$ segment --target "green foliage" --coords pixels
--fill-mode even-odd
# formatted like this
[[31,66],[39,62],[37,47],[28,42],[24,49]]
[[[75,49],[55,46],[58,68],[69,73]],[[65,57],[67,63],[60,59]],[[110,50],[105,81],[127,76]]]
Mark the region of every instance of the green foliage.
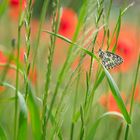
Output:
[[[33,0],[27,1],[25,9],[20,4],[21,11],[19,11],[18,20],[14,22],[8,22],[10,15],[8,15],[10,8],[7,0],[2,0],[0,3],[0,16],[3,20],[0,24],[6,29],[3,33],[0,26],[2,41],[0,39],[0,49],[2,48],[6,53],[4,54],[0,52],[0,65],[1,69],[0,84],[0,140],[24,140],[28,139],[39,140],[53,140],[57,139],[61,140],[68,139],[72,140],[76,139],[85,140],[90,140],[103,138],[106,140],[124,139],[123,136],[125,136],[125,140],[132,139],[138,139],[139,132],[133,132],[133,126],[138,120],[135,110],[135,97],[137,85],[140,83],[139,76],[140,56],[133,69],[125,74],[120,71],[116,73],[107,70],[101,62],[98,53],[99,48],[110,50],[115,53],[117,48],[121,30],[121,26],[123,23],[123,18],[134,4],[125,2],[114,12],[113,6],[116,4],[113,0],[91,0],[75,1],[69,0],[65,1],[55,0],[52,1],[48,0],[41,1],[37,0],[34,8],[32,4]],[[68,27],[70,34],[72,34],[72,29],[75,31],[72,37],[66,37],[67,35],[60,34],[60,29],[65,30],[67,27],[65,22],[62,26],[61,19],[63,12],[62,5],[69,5],[69,7],[73,7],[77,13],[71,11],[74,15],[74,19],[68,22],[77,22],[75,29],[72,28]],[[15,36],[17,42],[14,43],[12,51],[1,43],[14,36]],[[100,103],[100,99],[104,94],[110,92],[114,100],[109,102],[109,95],[105,95],[108,100],[104,103]],[[38,19],[36,19],[38,24],[35,28],[34,39],[32,36],[33,25],[34,20],[32,15],[33,11]],[[121,78],[122,87],[126,90],[126,98],[124,101],[122,94],[122,89],[117,84]],[[31,75],[33,70],[37,70],[37,76],[33,82]],[[114,105],[120,112],[110,110],[109,105],[111,104],[113,109]],[[21,58],[21,49],[24,45],[24,51],[23,58]],[[61,57],[59,54],[59,50],[63,55],[62,62],[57,63],[56,60],[61,62]],[[105,124],[108,124],[111,129],[108,132]],[[127,81],[127,74],[131,79],[134,78],[134,80]],[[112,15],[114,15],[113,26],[111,25]],[[119,130],[116,128],[115,123],[118,123]],[[103,36],[100,40],[100,33],[103,32]],[[7,55],[8,59],[4,59],[5,54]],[[139,125],[135,129],[140,130]],[[12,112],[10,117],[8,111]],[[2,107],[6,108],[1,111]],[[119,79],[119,75],[123,76]],[[128,109],[128,105],[130,105],[130,109]],[[132,128],[132,132],[128,130]],[[97,45],[99,40],[100,45]],[[110,133],[106,135],[106,132]],[[114,123],[111,122],[113,119]]]

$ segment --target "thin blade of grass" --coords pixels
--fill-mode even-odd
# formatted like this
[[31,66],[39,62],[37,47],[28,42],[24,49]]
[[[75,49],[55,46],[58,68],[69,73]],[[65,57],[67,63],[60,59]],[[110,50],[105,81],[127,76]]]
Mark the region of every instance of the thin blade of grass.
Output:
[[27,137],[27,119],[28,115],[26,103],[22,94],[18,94],[18,95],[20,106],[19,123],[18,134],[18,136],[17,138],[20,140],[25,140]]
[[[31,34],[31,25],[32,11],[32,0],[28,0],[26,7],[25,14],[25,20],[24,18],[25,22],[25,27],[26,31],[25,35],[26,41],[26,50],[24,56],[25,60],[26,70],[25,69],[26,73],[26,77],[30,76],[29,75],[29,71],[30,71],[31,64],[29,60],[30,54],[31,44],[30,40],[31,36],[30,32]],[[28,81],[29,80],[25,79],[25,100],[27,99],[28,93]]]
[[[17,138],[21,140],[25,140],[27,137],[27,115],[28,117],[27,113],[28,115],[26,103],[22,94],[18,91],[18,98],[20,106],[19,111],[19,120],[18,133],[16,134],[18,134]],[[10,88],[15,91],[17,89],[15,87],[8,83],[4,83],[6,82],[2,83],[2,85]]]
[[124,117],[127,123],[130,124],[131,122],[131,120],[126,108],[123,101],[121,95],[120,97],[120,92],[118,87],[110,74],[103,65],[102,65],[104,72],[107,78],[107,80],[111,90],[116,102]]
[[22,12],[22,7],[21,0],[19,6],[20,4],[18,21],[18,25],[17,40],[17,51],[16,68],[17,66],[16,73],[16,79],[15,83],[16,83],[15,89],[16,87],[15,94],[15,105],[14,120],[14,132],[13,139],[16,140],[17,140],[17,135],[18,133],[17,134],[18,129],[17,131],[18,117],[18,98],[19,82],[19,68],[20,68],[19,64],[20,60],[19,62],[20,54],[21,38],[21,30],[23,25],[24,19],[24,14],[25,14],[23,10]]
[[[69,39],[59,34],[55,34],[54,32],[47,31],[43,31],[49,33],[50,34],[58,37],[59,38],[72,45],[74,45],[83,51],[90,56],[96,59],[97,60],[98,60],[96,56],[91,52],[84,48],[79,46],[78,44],[74,43]],[[97,32],[99,31],[98,29]],[[96,32],[96,31],[95,30],[95,32]],[[71,46],[70,45],[70,47],[71,47]]]
[[130,116],[132,113],[133,105],[134,101],[134,97],[136,88],[137,80],[138,82],[138,77],[140,66],[140,53],[139,55],[138,61],[137,65],[135,77],[133,87],[132,95],[130,109]]
[[[29,83],[29,89],[28,104],[30,115],[30,117],[32,128],[34,139],[35,140],[40,140],[41,138],[41,127],[40,118],[39,111],[36,100],[35,95]],[[22,133],[26,133],[23,131],[26,131],[26,125],[25,125],[26,123],[27,111],[25,103],[22,107],[23,107],[20,112],[22,113],[20,113],[20,117],[19,119],[21,123],[19,128],[21,129],[19,131],[21,134],[17,134],[20,135],[21,138],[22,136]],[[2,81],[1,85],[9,87],[13,89],[14,90],[16,90],[16,88],[10,84],[3,82]],[[18,91],[18,98],[20,99],[20,103],[22,103],[23,105],[24,101],[22,94]]]
[[[50,116],[50,121],[53,126],[57,126],[58,125],[55,117],[54,114],[51,113]],[[41,107],[43,105],[42,101],[39,97],[35,97],[36,99],[36,100]],[[62,138],[62,132],[59,128],[58,136]],[[49,109],[47,106],[46,111],[48,114]]]
[[[30,114],[30,117],[32,128],[34,139],[35,140],[40,140],[41,138],[41,125],[39,111],[36,100],[35,95],[35,94],[32,89],[30,85],[29,83],[29,90],[28,103],[27,101]],[[22,130],[19,130],[21,133],[20,137],[22,137],[22,132],[23,134],[25,130],[26,132],[25,126],[25,118],[26,114],[24,114],[25,109],[26,110],[25,108],[25,104],[20,112],[21,112],[20,118],[21,116],[21,120],[19,117],[19,123],[22,123],[20,124],[18,125],[21,127],[18,127]],[[9,87],[15,90],[15,87],[7,83],[1,83],[1,85]],[[18,97],[21,103],[25,103],[24,102],[22,98],[24,97],[21,98],[21,96],[24,96],[18,91]],[[22,122],[23,118],[24,120],[23,122]]]
[[[46,131],[47,127],[45,122],[46,120],[46,116],[47,102],[49,91],[50,86],[51,82],[52,69],[53,59],[54,54],[55,50],[55,48],[56,36],[51,35],[50,38],[50,45],[48,49],[49,51],[48,55],[48,59],[47,59],[48,61],[46,75],[45,90],[45,92],[43,96],[43,102],[42,117],[42,131],[43,131],[42,135],[42,139],[45,139],[46,135]],[[52,31],[56,33],[58,32],[58,30],[60,22],[60,17],[61,13],[60,4],[58,0],[56,0],[55,2],[54,0],[54,5],[55,5],[57,6],[53,6],[53,10],[52,15],[53,16],[52,21]],[[58,18],[54,18],[56,17],[56,14]]]
[[36,100],[35,95],[35,94],[32,89],[29,83],[29,92],[28,96],[29,94],[28,99],[28,104],[30,115],[32,128],[34,139],[35,140],[40,140],[41,138],[41,124],[39,111]]
[[94,122],[90,130],[89,131],[88,135],[87,135],[85,140],[93,140],[95,136],[96,132],[97,129],[102,119],[103,120],[105,117],[110,116],[116,116],[118,118],[122,118],[120,119],[124,120],[124,118],[122,114],[117,112],[107,112],[105,113],[96,120],[96,122]]
[[[16,71],[17,69],[16,65],[12,64],[2,63],[0,63],[0,67],[7,67],[8,64],[8,69],[12,69]],[[23,76],[23,72],[22,68],[20,68],[18,69],[20,74]]]
[[[117,46],[117,42],[119,35],[121,24],[121,18],[130,7],[133,6],[134,3],[132,3],[126,7],[122,12],[121,10],[116,24],[114,31],[113,30],[113,34],[109,44],[111,43],[115,34],[116,31],[116,34],[117,38],[114,46],[112,50],[114,52]],[[105,75],[103,71],[102,71],[98,74],[100,74],[100,78],[99,76],[98,80],[96,80],[92,91],[93,93],[95,91],[102,81],[104,79]]]
[[[54,92],[53,96],[51,100],[50,106],[47,118],[46,119],[46,126],[50,117],[50,115],[52,111],[56,98],[57,95],[59,90],[60,86],[62,83],[64,79],[65,74],[66,74],[69,62],[71,58],[72,52],[73,54],[73,49],[74,45],[72,43],[71,46],[68,51],[66,60],[65,61],[59,74],[58,77]],[[85,0],[80,11],[79,19],[76,30],[74,34],[72,42],[76,42],[76,41],[78,38],[79,33],[81,28],[84,21],[85,16],[86,8],[87,1]]]
[[[136,70],[136,73],[134,81],[132,94],[130,108],[130,116],[131,118],[133,108],[134,100],[135,93],[137,81],[138,79],[139,70],[140,64],[140,53],[139,55],[138,62]],[[125,140],[129,139],[128,138],[129,126],[129,125],[126,126],[125,135]]]
[[80,108],[80,113],[81,121],[81,125],[80,136],[80,140],[82,140],[84,136],[84,130],[85,132],[84,125],[84,114],[82,106]]
[[132,7],[135,3],[134,1],[131,3],[125,8],[124,9],[122,12],[122,15],[124,15],[127,10]]
[[38,47],[40,42],[41,31],[43,24],[44,23],[47,11],[50,0],[44,0],[43,5],[41,12],[40,21],[39,27],[37,35],[37,39],[35,45],[35,52],[33,58],[33,69],[34,67],[35,61],[37,58]]
[[[79,91],[80,82],[80,78],[81,74],[80,73],[81,69],[80,66],[78,71],[79,73],[76,79],[75,91],[76,95],[75,93],[74,98],[73,108],[72,117],[73,117],[76,111],[77,101],[77,99]],[[74,132],[75,126],[75,124],[74,124],[72,119],[71,125],[70,136],[70,140],[73,140],[74,134],[75,130]]]
[[8,140],[7,137],[7,136],[3,127],[0,125],[0,140]]
[[97,80],[95,82],[92,92],[96,90],[99,85],[103,80],[105,76],[105,73],[102,71],[99,76]]
[[118,29],[118,25],[120,21],[120,18],[125,14],[128,9],[134,5],[134,2],[133,2],[131,3],[127,6],[127,7],[120,11],[120,15],[119,16],[116,24],[111,38],[110,40],[110,44],[109,42],[110,45],[113,40],[113,36],[114,38],[115,33]]
[[[98,30],[99,23],[104,12],[104,10],[103,6],[104,0],[102,0],[98,3],[97,10],[97,17],[95,19],[95,25]],[[95,44],[98,36],[98,32],[97,31],[94,37],[93,35],[92,48],[91,52],[93,53],[95,49]],[[92,69],[94,61],[92,56],[90,62],[89,75],[89,82],[90,82],[92,74],[93,69],[92,71]]]
[[116,52],[115,51],[117,47],[118,40],[121,27],[121,13],[122,13],[120,9],[119,19],[118,17],[118,21],[117,24],[118,22],[117,27],[116,31],[117,29],[116,34],[116,39],[115,44],[112,50],[112,52]]

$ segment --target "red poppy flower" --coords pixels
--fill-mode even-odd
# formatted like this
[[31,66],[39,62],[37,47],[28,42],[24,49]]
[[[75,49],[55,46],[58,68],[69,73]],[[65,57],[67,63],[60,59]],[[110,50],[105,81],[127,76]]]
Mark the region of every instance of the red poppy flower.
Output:
[[[38,19],[32,19],[31,22],[31,38],[32,40],[36,39],[39,28],[39,24],[40,24]],[[46,44],[46,39],[48,41],[50,38],[49,34],[45,33],[46,32],[41,32],[41,34],[40,41],[42,45],[42,43]],[[49,22],[48,23],[44,23],[42,27],[43,30],[51,30],[51,26]],[[25,32],[25,30],[23,33],[24,36]]]
[[[31,70],[30,68],[29,76],[28,76],[30,80],[31,80],[34,85],[37,79],[37,72],[35,67],[33,72],[32,68]],[[19,63],[22,65],[25,65],[24,57],[25,53],[25,49],[22,47],[20,49],[19,59]],[[15,71],[11,69],[8,71],[9,76],[10,75],[14,75],[15,78]],[[15,58],[14,61],[13,61],[10,63],[16,64],[15,60],[17,56],[17,49],[14,53]],[[28,58],[31,59],[31,58],[32,57]]]
[[99,100],[99,102],[102,106],[107,107],[107,103],[108,97],[107,95],[102,95]]
[[[117,104],[112,94],[109,94],[108,101],[108,110],[111,111],[115,111],[120,112],[120,109],[119,109]],[[122,94],[122,98],[125,102],[126,98],[125,94]]]
[[[3,64],[7,64],[8,58],[3,54],[4,53],[0,51],[0,63]],[[10,70],[9,68],[8,73],[9,74],[13,74],[13,70]],[[2,70],[3,72],[4,68],[3,65],[1,68],[0,66],[0,70]]]
[[[106,96],[107,95],[102,95],[99,101],[101,105],[105,107],[108,111],[115,111],[120,112],[120,109],[119,109],[117,104],[112,94],[110,93]],[[126,97],[124,93],[122,94],[122,98],[125,102],[126,101]],[[126,107],[129,109],[129,106]]]
[[69,8],[63,8],[62,15],[60,21],[59,34],[60,34],[66,37],[71,39],[73,37],[78,21],[78,19],[77,14],[74,12],[75,11]]
[[[60,20],[60,24],[58,32],[60,34],[63,36],[68,37],[66,38],[72,39],[73,36],[76,29],[77,23],[78,23],[78,19],[77,14],[74,12],[75,11],[69,8],[63,8],[62,13]],[[62,40],[58,38],[57,37],[56,44],[57,47],[55,48],[56,50],[54,54],[54,60],[55,66],[62,63],[65,60],[68,48],[67,46],[69,46],[69,44]],[[50,28],[49,25],[48,28]]]
[[[0,51],[0,62],[1,64],[5,64],[7,60],[7,59],[4,55],[2,51]],[[4,91],[5,89],[5,87],[1,86],[0,87],[0,92]],[[0,66],[0,70],[3,70],[3,67]]]
[[17,7],[19,5],[20,1],[18,0],[10,0],[9,2],[11,7]]
[[121,71],[125,72],[126,71],[133,67],[134,63],[135,65],[137,61],[136,61],[138,56],[138,52],[137,39],[135,32],[135,30],[134,29],[130,29],[128,30],[129,27],[126,28],[121,31],[117,46],[116,53],[122,56],[124,60],[124,61],[121,66],[121,68],[120,66]]
[[[12,19],[17,20],[20,12],[20,0],[9,0],[9,14]],[[26,0],[22,0],[22,10],[24,10],[26,5]]]
[[[4,55],[2,51],[0,51],[0,64],[6,64],[7,60],[6,56]],[[3,66],[0,66],[0,70],[3,70]]]
[[[20,0],[9,0],[9,14],[12,19],[17,20],[20,12]],[[27,0],[22,0],[21,3],[22,1],[21,5],[22,3],[22,10],[24,10],[26,6],[27,2]],[[33,1],[32,3],[34,3],[34,0]]]
[[[33,84],[35,84],[37,79],[37,72],[35,67],[34,70],[30,69],[29,76],[30,81],[31,80]],[[24,57],[25,49],[24,48],[20,48],[20,51],[19,60],[22,65],[24,64]],[[6,64],[8,60],[6,56],[4,56],[4,55],[0,50],[0,64]],[[8,73],[7,71],[7,76],[10,77],[12,76],[13,77],[17,76],[16,75],[16,71],[12,69],[9,68]],[[0,86],[0,91],[3,91],[5,88],[2,86]],[[16,58],[17,55],[17,51],[16,50],[14,54]],[[15,64],[17,62],[13,61],[12,60],[11,64]],[[3,70],[3,66],[1,67],[0,65],[0,70]]]
[[6,56],[4,55],[2,51],[0,51],[0,63],[5,63],[7,60]]
[[[135,28],[131,25],[124,23],[126,24],[121,26],[123,27],[121,28],[119,36],[117,45],[116,50],[116,54],[120,55],[124,60],[124,62],[116,69],[119,70],[122,72],[126,72],[132,68],[133,68],[134,64],[136,64],[137,61],[139,48],[138,47],[138,41],[137,32]],[[111,48],[113,47],[112,45]]]

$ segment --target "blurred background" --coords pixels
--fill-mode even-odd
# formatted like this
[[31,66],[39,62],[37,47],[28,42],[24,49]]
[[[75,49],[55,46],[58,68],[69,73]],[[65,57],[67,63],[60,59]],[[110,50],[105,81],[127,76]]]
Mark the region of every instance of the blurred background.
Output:
[[[138,56],[140,52],[140,0],[112,0],[112,6],[108,23],[108,27],[110,32],[110,38],[113,33],[121,9],[125,9],[129,5],[134,4],[130,6],[122,17],[121,22],[121,26],[116,49],[116,54],[120,55],[124,59],[124,63],[118,67],[110,71],[114,78],[121,92],[122,97],[128,110],[130,107],[129,98],[132,92],[134,78],[138,60]],[[18,25],[20,10],[20,4],[19,0],[0,0],[0,76],[1,80],[6,81],[14,85],[15,85],[16,75],[15,71],[12,67],[16,63],[17,51]],[[44,89],[48,55],[48,48],[50,44],[50,35],[42,31],[46,30],[51,31],[52,21],[52,6],[54,1],[52,0],[49,3],[46,17],[41,30],[41,35],[34,68],[30,67],[29,78],[37,97],[42,98],[42,94],[44,93]],[[85,56],[81,66],[81,71],[75,75],[67,90],[67,95],[62,103],[62,110],[61,114],[63,119],[62,128],[64,135],[64,139],[67,140],[69,135],[75,96],[75,88],[77,76],[80,74],[80,86],[77,95],[77,109],[82,104],[86,87],[86,74],[90,67],[91,58],[89,56]],[[62,14],[60,20],[60,25],[58,31],[59,34],[72,40],[78,24],[80,11],[84,0],[61,0]],[[93,104],[93,109],[89,117],[88,126],[93,122],[93,118],[98,118],[103,112],[110,111],[115,111],[120,112],[120,111],[105,81],[98,87]],[[0,123],[5,129],[9,139],[13,132],[13,116],[14,103],[12,102],[13,92],[8,88],[0,86]],[[100,124],[98,130],[96,133],[95,140],[122,140],[124,133],[124,124],[112,117],[106,120]],[[69,47],[69,44],[57,37],[52,67],[52,72],[50,90],[53,94],[58,75],[66,59]],[[83,30],[80,32],[76,43],[86,48],[92,41],[91,36],[97,27],[96,24],[97,9],[96,4],[97,1],[92,0],[90,4],[87,19],[85,22],[85,30],[90,32],[86,33]],[[31,31],[30,41],[31,45],[29,60],[32,63],[34,56],[37,39],[40,23],[41,12],[43,4],[43,0],[32,0],[32,15],[30,27]],[[140,136],[139,129],[140,131],[140,123],[139,119],[140,115],[140,76],[139,74],[134,98],[135,104],[133,118],[134,122],[132,126],[133,128],[133,136],[128,137],[131,140],[139,140]],[[59,94],[65,89],[71,74],[75,70],[79,63],[80,58],[82,54],[78,52],[73,58],[66,74],[64,82],[61,84]],[[20,57],[19,57],[21,69],[26,69],[25,57],[26,47],[26,29],[24,26],[21,31]],[[101,29],[97,37],[97,41],[95,44],[95,52],[102,46],[104,31],[105,30]],[[103,4],[104,13],[102,17],[107,16],[107,11],[111,0],[105,0]],[[21,91],[25,91],[24,78],[20,73],[20,81],[19,83]],[[95,61],[93,65],[93,79],[95,78],[96,70],[98,66]],[[110,51],[115,43],[117,36],[114,36],[110,45]],[[107,49],[108,44],[106,36],[103,46],[103,50]],[[26,7],[26,0],[22,0],[22,11],[24,11]],[[106,19],[102,18],[98,26],[100,27],[104,24]],[[6,65],[8,62],[12,66],[6,70]],[[74,135],[74,139],[77,139],[79,131]],[[29,129],[29,138],[33,139]],[[78,129],[80,125],[79,121],[76,127]],[[60,94],[56,99],[60,100]],[[48,98],[50,103],[51,94]],[[30,122],[30,116],[27,121]],[[54,106],[57,107],[57,102]]]

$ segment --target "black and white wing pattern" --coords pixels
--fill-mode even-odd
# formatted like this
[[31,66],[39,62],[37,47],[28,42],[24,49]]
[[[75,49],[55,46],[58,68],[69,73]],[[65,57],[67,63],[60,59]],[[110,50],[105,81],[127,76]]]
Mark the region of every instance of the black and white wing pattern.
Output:
[[102,63],[105,67],[106,69],[110,69],[116,67],[116,66],[121,64],[123,61],[123,59],[118,55],[108,51],[105,52],[100,49],[99,48],[99,52],[98,52],[100,59],[101,57]]

